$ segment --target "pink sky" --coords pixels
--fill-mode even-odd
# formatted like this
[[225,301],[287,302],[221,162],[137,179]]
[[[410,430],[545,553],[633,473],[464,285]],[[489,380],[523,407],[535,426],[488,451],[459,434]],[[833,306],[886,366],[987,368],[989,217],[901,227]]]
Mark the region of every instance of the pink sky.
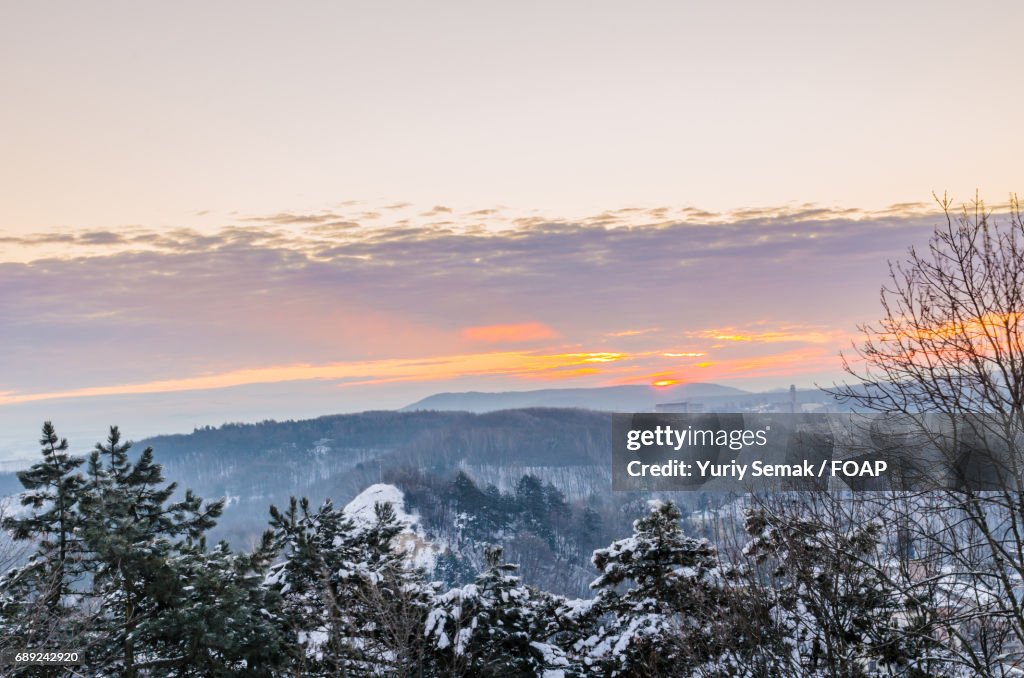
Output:
[[10,261],[0,267],[7,352],[0,406],[67,399],[222,389],[258,384],[331,381],[353,391],[362,384],[394,384],[387,406],[403,405],[402,384],[425,382],[441,388],[462,378],[488,378],[499,388],[521,389],[550,384],[590,386],[634,383],[720,381],[755,389],[837,376],[838,352],[854,336],[856,323],[872,318],[886,262],[926,234],[936,217],[904,214],[852,215],[816,210],[697,220],[661,209],[635,210],[572,222],[538,219],[503,226],[500,208],[488,216],[497,227],[481,229],[474,216],[448,212],[445,223],[364,226],[342,211],[245,219],[240,225],[211,232],[132,228],[8,236]]
[[0,11],[0,86],[7,95],[0,111],[0,341],[0,428],[30,446],[43,417],[91,434],[114,420],[139,434],[190,429],[194,425],[400,406],[436,391],[712,381],[756,390],[833,381],[857,324],[875,319],[887,262],[924,240],[936,221],[932,190],[970,200],[976,188],[995,206],[1020,185],[1019,77],[1021,4],[811,3],[792,1],[744,6],[666,2],[446,3],[392,6],[387,3],[7,3]]

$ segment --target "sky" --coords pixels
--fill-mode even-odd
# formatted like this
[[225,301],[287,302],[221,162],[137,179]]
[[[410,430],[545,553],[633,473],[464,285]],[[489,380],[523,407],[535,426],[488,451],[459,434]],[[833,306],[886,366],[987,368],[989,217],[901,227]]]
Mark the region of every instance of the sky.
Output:
[[838,354],[878,312],[888,261],[923,243],[938,220],[933,192],[968,201],[978,192],[996,208],[1021,187],[1020,25],[1024,6],[1012,2],[720,3],[643,2],[243,3],[0,2],[0,459],[28,454],[43,418],[89,443],[113,422],[135,437],[221,423],[398,407],[438,391],[712,382],[759,390],[841,379]]

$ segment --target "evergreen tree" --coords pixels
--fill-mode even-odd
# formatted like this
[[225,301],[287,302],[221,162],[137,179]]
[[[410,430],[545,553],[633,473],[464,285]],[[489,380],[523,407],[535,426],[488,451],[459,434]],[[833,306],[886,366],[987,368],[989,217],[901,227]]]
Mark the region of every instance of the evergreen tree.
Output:
[[374,508],[376,521],[362,528],[327,501],[316,512],[310,510],[308,499],[292,499],[286,512],[271,507],[271,534],[285,558],[271,569],[266,582],[283,597],[283,613],[294,641],[296,667],[308,676],[364,675],[379,672],[413,675],[412,671],[421,669],[425,661],[422,645],[422,627],[430,592],[417,572],[410,570],[393,542],[402,529],[390,504],[377,504]]
[[799,663],[792,672],[810,676],[867,676],[869,666],[878,666],[878,670],[913,677],[933,676],[948,655],[931,637],[924,617],[916,610],[922,606],[930,607],[924,599],[911,600],[894,586],[876,560],[876,552],[883,534],[883,525],[876,521],[857,524],[837,525],[810,514],[791,515],[761,509],[748,511],[745,528],[752,537],[744,551],[767,569],[768,585],[762,591],[769,599],[776,638],[781,639],[780,656]]
[[[634,522],[634,535],[595,552],[592,561],[601,574],[590,586],[598,592],[593,602],[582,607],[586,614],[577,616],[576,624],[589,622],[590,634],[574,646],[589,667],[610,674],[678,675],[687,667],[696,666],[712,654],[716,640],[707,632],[716,617],[722,595],[716,550],[706,541],[689,538],[682,533],[679,510],[670,502],[653,501],[649,514]],[[628,583],[632,585],[619,592]]]
[[456,503],[461,509],[466,510],[477,511],[483,508],[487,502],[483,494],[469,476],[464,471],[459,471],[454,478],[449,494],[453,497]]
[[558,647],[541,641],[549,634],[548,618],[541,611],[553,608],[547,596],[520,584],[518,577],[512,575],[517,566],[501,561],[501,547],[488,547],[485,552],[487,567],[474,583],[450,590],[437,596],[427,621],[425,631],[432,641],[445,675],[494,676],[535,676],[543,674],[546,670],[566,669],[570,664]]
[[603,527],[601,514],[593,508],[588,506],[578,515],[574,534],[580,550],[595,550],[600,543],[599,539],[603,531]]
[[396,546],[404,527],[398,520],[393,506],[387,502],[374,505],[374,523],[354,531],[353,540],[359,554],[357,568],[339,574],[345,585],[343,590],[347,592],[346,605],[357,641],[363,648],[363,659],[377,673],[407,676],[433,675],[434,662],[425,642],[424,625],[435,590],[424,581],[423,573],[408,564],[406,554]]
[[266,583],[283,597],[283,615],[293,643],[296,669],[309,676],[329,676],[343,674],[353,651],[348,642],[347,628],[339,605],[333,603],[341,597],[335,573],[349,569],[355,560],[348,535],[354,530],[354,524],[328,500],[315,512],[310,510],[308,499],[304,497],[300,501],[292,496],[288,509],[283,512],[271,505],[271,535],[285,559],[270,569]]
[[484,492],[484,501],[479,516],[483,530],[490,534],[499,533],[511,523],[514,510],[513,501],[501,492],[499,488],[494,485],[488,485]]
[[1,611],[24,644],[34,647],[47,642],[58,644],[71,633],[69,616],[62,606],[80,574],[81,550],[78,536],[79,520],[77,509],[84,480],[76,470],[84,460],[70,456],[68,440],[58,437],[52,422],[43,423],[40,443],[43,460],[16,475],[25,490],[19,495],[21,505],[30,509],[26,515],[4,518],[3,526],[15,540],[32,540],[36,547],[25,566],[9,571],[0,581],[0,589],[7,593]]
[[181,658],[160,657],[156,652],[155,636],[159,634],[161,614],[173,606],[183,584],[170,560],[187,540],[197,540],[213,525],[223,509],[223,500],[205,505],[189,490],[181,501],[170,503],[177,484],[165,484],[161,466],[154,462],[152,448],[146,448],[135,463],[127,455],[132,443],[122,442],[117,426],[111,428],[106,444],[98,443],[88,461],[87,478],[80,503],[83,541],[89,550],[93,592],[100,615],[90,630],[90,663],[111,672],[133,678],[143,669],[181,663]]
[[209,551],[201,541],[183,546],[170,560],[169,564],[181,585],[175,588],[166,605],[148,625],[153,650],[164,661],[150,669],[150,675],[214,677],[272,676],[287,666],[286,632],[280,612],[280,595],[262,584],[268,565],[266,543],[253,554],[234,554],[223,541]]
[[531,475],[523,475],[517,483],[515,493],[515,501],[521,521],[526,528],[546,541],[549,545],[553,545],[554,538],[550,520],[551,506],[548,499],[555,499],[556,503],[561,499],[558,495],[551,496],[538,477]]

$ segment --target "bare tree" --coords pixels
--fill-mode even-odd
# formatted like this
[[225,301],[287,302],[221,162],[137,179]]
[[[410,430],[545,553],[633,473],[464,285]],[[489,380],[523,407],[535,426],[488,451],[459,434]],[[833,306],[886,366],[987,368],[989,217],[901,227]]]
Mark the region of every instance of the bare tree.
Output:
[[996,218],[978,199],[955,214],[947,197],[938,201],[945,215],[945,224],[936,229],[925,253],[911,247],[907,260],[890,265],[890,282],[880,290],[884,317],[878,324],[860,326],[864,339],[852,361],[844,355],[843,366],[855,383],[835,387],[832,392],[868,409],[889,413],[939,412],[957,414],[984,412],[998,414],[1019,426],[1024,414],[1024,225],[1018,200],[1014,195],[1005,218]]
[[416,572],[403,569],[388,574],[382,581],[359,587],[355,593],[355,600],[364,611],[374,631],[365,648],[370,675],[415,677],[429,675],[431,667],[431,650],[424,629],[429,600],[428,587]]
[[911,548],[900,585],[910,596],[915,588],[928,587],[934,603],[928,617],[938,637],[978,675],[1003,675],[1024,668],[1024,485],[1021,451],[1024,440],[1024,223],[1016,195],[1004,213],[997,215],[977,199],[955,212],[948,197],[937,199],[946,218],[923,251],[912,248],[904,261],[890,265],[889,282],[881,289],[882,320],[860,327],[864,340],[842,363],[852,382],[828,389],[834,395],[867,411],[901,415],[920,421],[921,414],[939,415],[946,424],[945,431],[929,430],[955,467],[969,454],[1003,462],[995,483],[980,487],[969,482],[939,487],[909,503],[889,511],[898,517],[900,541]]
[[[0,653],[29,648],[70,647],[81,648],[79,637],[68,628],[68,616],[63,610],[55,609],[52,602],[62,589],[63,582],[57,567],[28,567],[32,559],[41,557],[34,553],[35,544],[32,540],[16,539],[10,530],[4,529],[0,531]],[[10,509],[10,498],[0,499],[0,525],[15,512]],[[0,670],[14,671],[9,667],[0,666]],[[49,552],[48,557],[55,559],[55,552]]]

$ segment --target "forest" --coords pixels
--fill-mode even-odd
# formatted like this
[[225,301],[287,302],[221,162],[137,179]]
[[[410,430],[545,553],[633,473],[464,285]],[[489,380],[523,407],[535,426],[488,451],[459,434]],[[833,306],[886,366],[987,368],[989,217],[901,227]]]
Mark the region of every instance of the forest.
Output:
[[[1021,662],[1020,560],[1011,556],[1023,506],[1008,494],[867,493],[863,496],[812,493],[736,498],[705,514],[715,539],[686,534],[693,525],[673,502],[652,499],[627,535],[592,549],[590,595],[574,598],[524,584],[501,546],[484,544],[476,571],[442,558],[430,573],[415,563],[400,537],[407,528],[398,517],[425,500],[412,493],[408,507],[378,501],[369,520],[357,520],[328,500],[316,505],[303,498],[267,508],[268,529],[252,550],[238,550],[206,539],[224,509],[224,499],[209,502],[167,481],[151,447],[135,455],[117,428],[85,458],[73,456],[49,421],[42,428],[40,461],[21,473],[20,509],[7,508],[2,525],[10,534],[0,586],[1,650],[75,648],[86,658],[77,675],[104,676],[727,676],[1010,675]],[[482,491],[465,475],[456,476],[447,493],[448,515],[462,522],[465,539],[483,539],[521,523],[549,547],[572,531],[587,539],[586,521],[571,530],[554,528],[566,505],[558,490],[526,475],[513,492]],[[37,667],[6,667],[10,675],[36,675]]]

